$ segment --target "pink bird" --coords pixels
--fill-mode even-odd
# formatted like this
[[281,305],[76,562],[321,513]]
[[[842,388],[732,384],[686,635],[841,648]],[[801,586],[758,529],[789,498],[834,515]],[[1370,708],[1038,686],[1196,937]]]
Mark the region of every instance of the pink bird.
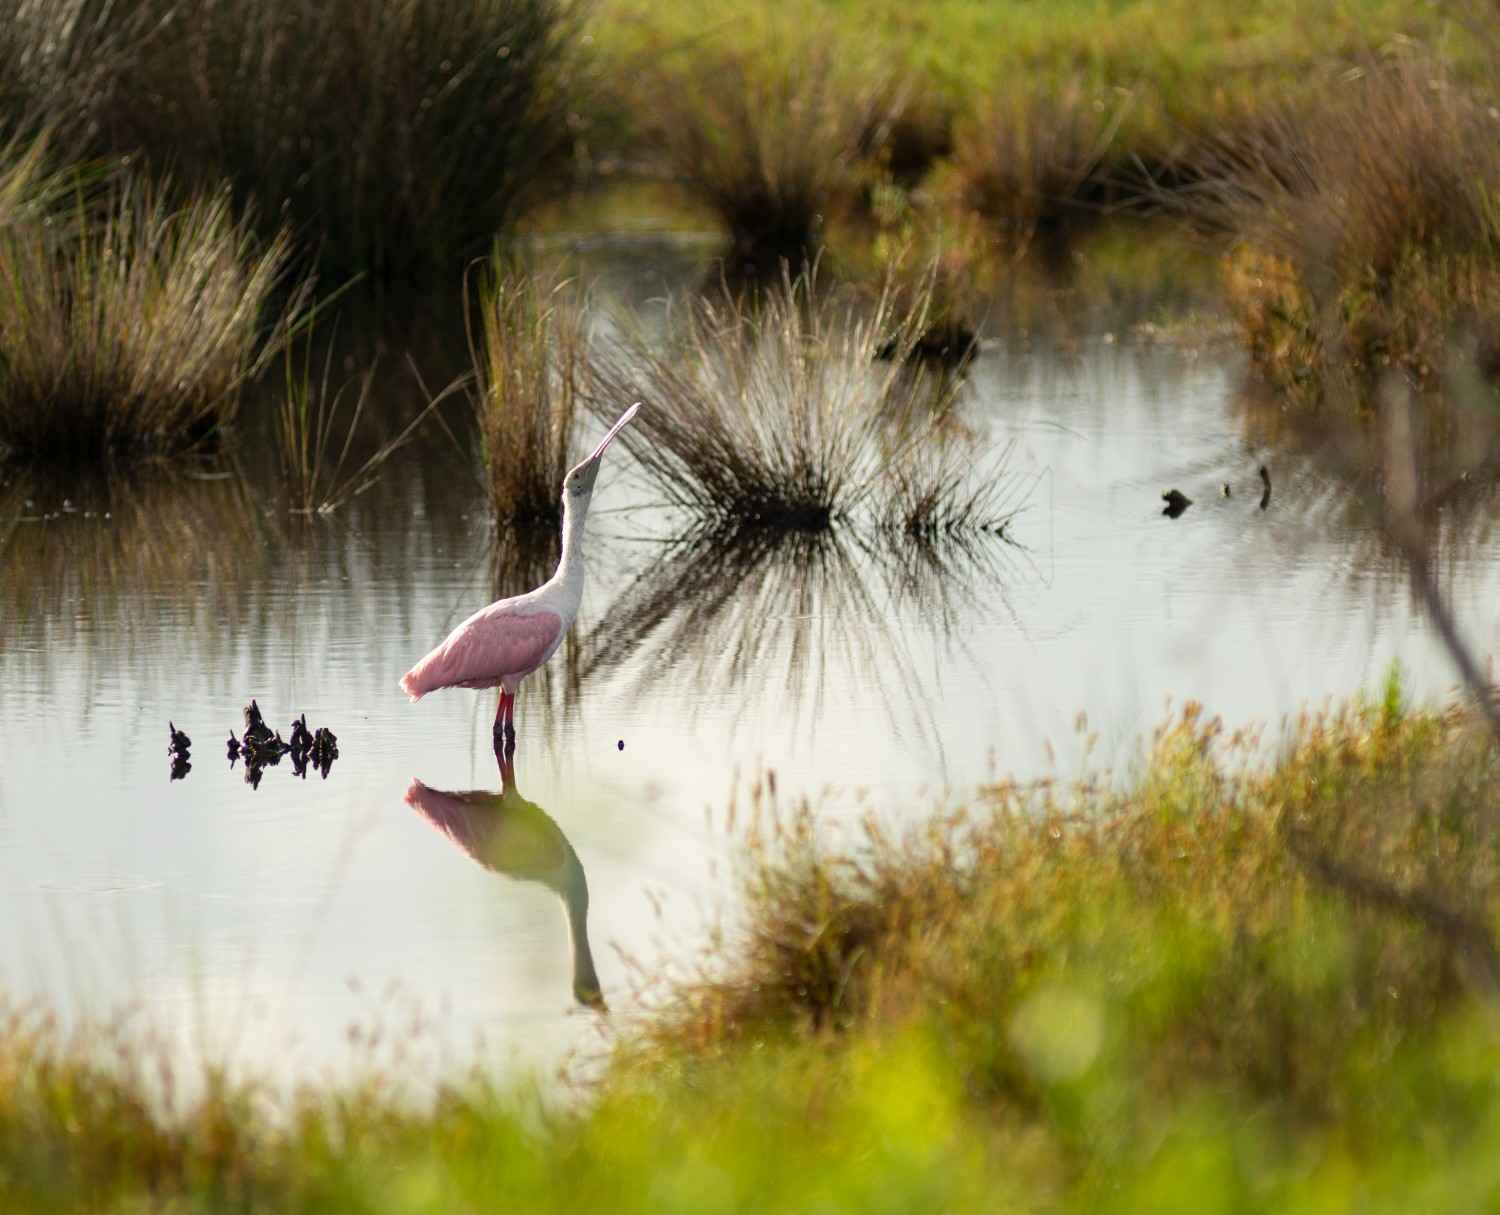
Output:
[[521,680],[544,664],[554,653],[576,617],[581,601],[584,576],[582,545],[586,517],[602,455],[617,434],[638,413],[638,401],[623,414],[591,454],[568,473],[563,486],[562,554],[557,571],[547,583],[531,592],[496,602],[475,612],[401,678],[400,685],[414,701],[443,687],[501,688],[494,729],[497,745],[503,732],[508,746],[514,746],[514,698]]

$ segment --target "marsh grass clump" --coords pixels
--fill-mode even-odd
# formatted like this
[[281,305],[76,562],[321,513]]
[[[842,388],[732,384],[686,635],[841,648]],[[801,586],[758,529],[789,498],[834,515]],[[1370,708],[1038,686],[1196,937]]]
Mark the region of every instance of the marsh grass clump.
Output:
[[581,56],[580,10],[568,0],[337,0],[318,4],[288,4],[278,0],[225,0],[187,12],[172,0],[135,0],[121,7],[81,0],[57,5],[10,4],[4,14],[13,90],[26,105],[65,124],[65,134],[89,154],[104,157],[143,154],[148,164],[202,189],[229,180],[239,205],[261,217],[265,240],[289,226],[302,253],[341,275],[369,271],[377,280],[457,269],[486,248],[548,184],[566,176],[569,155],[589,112],[592,75]]
[[263,246],[243,221],[235,219],[227,193],[196,197],[179,204],[165,191],[126,181],[115,184],[97,210],[74,223],[18,222],[0,229],[0,445],[30,457],[169,455],[215,443],[235,416],[243,387],[260,372],[296,324],[307,293],[284,288],[289,242],[285,234]]
[[1447,362],[1449,343],[1464,330],[1484,349],[1500,349],[1500,165],[1500,128],[1493,91],[1466,83],[1431,62],[1403,58],[1331,84],[1318,99],[1221,145],[1217,180],[1191,196],[1190,209],[1198,218],[1234,233],[1237,245],[1227,264],[1229,296],[1254,358],[1275,382],[1304,399],[1317,400],[1333,384],[1365,401],[1376,378],[1396,369],[1420,384],[1431,382]]
[[846,47],[829,36],[774,39],[756,55],[719,50],[699,50],[669,59],[652,82],[648,136],[669,171],[722,220],[730,241],[725,263],[731,277],[753,281],[775,277],[784,262],[799,272],[821,248],[823,227],[830,213],[856,199],[865,167],[878,156],[898,107],[898,92],[890,76],[878,70],[855,71],[846,65]]
[[[870,305],[822,291],[812,270],[751,295],[725,293],[689,303],[678,317],[666,344],[638,336],[602,349],[595,361],[590,405],[603,416],[621,400],[642,399],[646,407],[622,438],[666,500],[701,521],[731,531],[750,524],[817,531],[851,518],[877,488],[883,464],[918,442],[934,409],[934,378],[902,364],[922,329],[922,307],[896,317],[889,289]],[[876,356],[885,342],[896,341],[899,357],[883,361]]]
[[139,1035],[96,1024],[70,1035],[45,1016],[0,1005],[0,1198],[14,1210],[187,1208],[269,1210],[582,1210],[601,1195],[625,1195],[628,1210],[653,1210],[664,1193],[687,1194],[686,1203],[794,1213],[835,1196],[851,1207],[991,1212],[998,1206],[1115,1212],[1199,1208],[1206,1192],[1231,1209],[1416,1209],[1435,1191],[1461,1209],[1484,1209],[1500,1139],[1500,1040],[1493,1000],[1492,908],[1500,888],[1500,842],[1490,821],[1497,746],[1468,713],[1413,710],[1391,679],[1376,696],[1290,724],[1277,759],[1191,705],[1160,729],[1134,774],[1027,785],[999,782],[903,834],[868,819],[863,830],[835,838],[814,807],[783,800],[770,773],[732,811],[743,839],[740,915],[709,940],[701,970],[655,977],[654,1002],[618,1036],[586,1099],[547,1112],[479,1072],[436,1081],[429,1099],[409,1098],[410,1042],[348,1081],[320,1078],[287,1097],[213,1067],[189,1077]]
[[1111,152],[1127,104],[1117,95],[1074,79],[1054,88],[1007,89],[994,96],[956,132],[950,171],[960,203],[998,228],[1003,241],[1012,248],[1024,249],[1037,239],[1052,243],[1063,240],[1071,229],[1096,221],[1113,191]]
[[472,396],[480,433],[485,475],[494,518],[512,525],[538,524],[554,529],[561,519],[561,487],[576,455],[572,448],[585,384],[587,349],[585,315],[576,284],[568,280],[530,274],[497,258],[493,259],[479,287],[477,332],[472,312],[467,319],[475,379]]
[[[1022,1119],[1084,1163],[1097,1150],[1047,1095],[1124,1082],[1136,1098],[1103,1117],[1150,1118],[1197,1085],[1211,1085],[1239,1109],[1262,1109],[1307,1127],[1349,1116],[1348,1100],[1376,1077],[1349,1068],[1351,1042],[1382,1042],[1381,1056],[1425,1039],[1432,1022],[1493,989],[1496,960],[1487,911],[1500,888],[1500,858],[1483,793],[1496,762],[1495,742],[1467,715],[1411,712],[1389,690],[1379,698],[1294,724],[1281,759],[1268,770],[1250,760],[1256,739],[1226,733],[1195,706],[1157,732],[1141,774],[1124,788],[1086,776],[1073,785],[997,785],[978,803],[897,838],[870,820],[863,838],[829,844],[808,807],[788,814],[763,785],[752,799],[753,831],[742,882],[747,908],[709,968],[676,986],[641,1044],[648,1067],[665,1059],[717,1058],[752,1043],[863,1041],[915,1025],[931,1028],[967,1082],[976,1117]],[[1048,1027],[1043,1010],[1072,1009],[1082,1021]]]

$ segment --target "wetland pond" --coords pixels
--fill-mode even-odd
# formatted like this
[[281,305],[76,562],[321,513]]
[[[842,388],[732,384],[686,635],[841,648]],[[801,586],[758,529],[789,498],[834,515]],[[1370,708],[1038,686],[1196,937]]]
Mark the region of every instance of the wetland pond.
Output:
[[[53,482],[0,487],[0,723],[0,987],[70,1018],[123,1018],[180,1048],[282,1080],[345,1066],[393,1046],[426,1075],[476,1059],[544,1070],[606,1036],[564,916],[586,875],[591,959],[612,1015],[629,1014],[639,975],[693,958],[734,885],[730,810],[772,771],[782,804],[807,794],[833,827],[871,811],[898,825],[993,780],[1128,769],[1172,706],[1196,698],[1233,726],[1264,724],[1269,747],[1283,716],[1375,686],[1396,659],[1415,698],[1446,696],[1455,676],[1366,509],[1246,399],[1243,358],[1231,344],[1192,348],[1145,340],[1105,314],[1061,343],[996,331],[970,371],[959,417],[1007,460],[1024,504],[1006,539],[984,536],[926,554],[840,532],[821,543],[795,536],[730,553],[679,544],[619,445],[606,458],[589,523],[584,609],[566,646],[518,697],[518,750],[504,786],[489,740],[495,693],[450,690],[411,705],[396,683],[407,667],[476,607],[544,580],[549,555],[522,561],[495,535],[471,461],[431,430],[387,465],[378,484],[327,518],[288,517],[268,473],[150,476],[101,496]],[[1500,578],[1485,487],[1441,534],[1441,581],[1477,650],[1495,651]],[[589,254],[606,305],[649,313],[666,293],[702,277],[707,247],[600,242]],[[337,731],[340,756],[326,776],[268,767],[254,788],[224,752],[251,696],[283,736],[297,715]],[[169,780],[168,720],[192,737],[191,771]],[[1195,501],[1179,518],[1164,517],[1160,493],[1175,486]],[[1276,490],[1262,510],[1260,464],[1269,465]]]

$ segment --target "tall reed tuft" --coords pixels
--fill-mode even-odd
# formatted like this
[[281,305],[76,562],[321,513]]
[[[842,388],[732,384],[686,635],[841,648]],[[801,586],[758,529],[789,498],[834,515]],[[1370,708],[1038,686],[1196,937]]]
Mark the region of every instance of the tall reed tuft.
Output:
[[300,315],[304,292],[281,293],[289,246],[285,234],[262,247],[244,222],[234,219],[228,193],[197,197],[179,206],[166,193],[127,180],[115,184],[95,214],[79,217],[76,225],[29,220],[0,229],[0,446],[35,456],[153,455],[180,452],[212,443],[235,417],[244,385],[263,368]]
[[497,256],[492,258],[479,290],[477,331],[472,312],[467,319],[475,378],[473,396],[492,511],[497,520],[514,525],[542,525],[552,530],[561,518],[561,486],[574,458],[572,446],[584,386],[587,349],[584,312],[575,283],[551,277],[535,277]]
[[879,153],[899,104],[891,76],[878,70],[857,72],[845,66],[845,48],[827,34],[774,40],[754,56],[726,51],[695,51],[692,57],[669,61],[652,80],[647,125],[652,142],[671,173],[722,219],[730,240],[727,264],[735,277],[773,277],[783,261],[798,271],[821,245],[823,225],[830,212],[855,200],[867,160]]
[[985,531],[1002,534],[1023,505],[1027,491],[1004,472],[1010,452],[1007,448],[996,460],[982,460],[974,444],[961,436],[943,434],[915,447],[906,458],[893,464],[883,479],[879,496],[878,519],[880,526],[915,542],[930,544],[945,537]]
[[[664,344],[638,336],[607,347],[593,360],[595,387],[591,402],[603,417],[619,400],[640,399],[646,403],[635,425],[621,436],[669,503],[712,525],[732,529],[753,524],[816,530],[852,516],[874,492],[886,465],[924,437],[938,380],[903,364],[922,331],[926,302],[898,316],[889,286],[871,306],[848,295],[824,294],[810,270],[748,297],[730,292],[691,303],[672,322],[673,338]],[[892,358],[877,357],[893,342]]]

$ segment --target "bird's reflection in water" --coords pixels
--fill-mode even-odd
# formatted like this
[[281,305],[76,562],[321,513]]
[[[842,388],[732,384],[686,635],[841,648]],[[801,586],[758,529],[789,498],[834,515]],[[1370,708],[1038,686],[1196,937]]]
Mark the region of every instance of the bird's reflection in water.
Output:
[[522,796],[516,786],[512,754],[496,749],[503,789],[499,791],[440,792],[414,779],[404,800],[488,870],[514,879],[536,882],[555,892],[563,902],[572,949],[574,996],[581,1005],[607,1012],[586,931],[589,895],[582,863],[559,826],[544,810]]

